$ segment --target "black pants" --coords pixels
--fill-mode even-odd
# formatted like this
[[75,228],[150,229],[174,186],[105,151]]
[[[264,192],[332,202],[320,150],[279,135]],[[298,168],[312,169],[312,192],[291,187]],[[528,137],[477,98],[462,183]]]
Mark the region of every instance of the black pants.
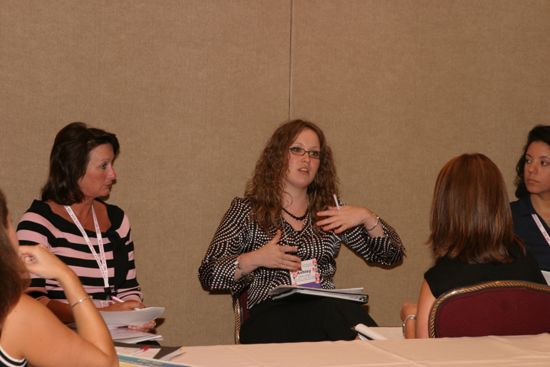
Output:
[[377,326],[375,322],[368,314],[364,307],[360,304],[355,302],[331,298],[302,295],[294,295],[285,299],[273,301],[271,300],[265,301],[253,307],[250,311],[250,317],[242,324],[240,332],[240,342],[244,344],[255,343],[269,343],[292,342],[351,340],[355,339],[357,334],[351,328],[357,324],[362,323],[369,326]]

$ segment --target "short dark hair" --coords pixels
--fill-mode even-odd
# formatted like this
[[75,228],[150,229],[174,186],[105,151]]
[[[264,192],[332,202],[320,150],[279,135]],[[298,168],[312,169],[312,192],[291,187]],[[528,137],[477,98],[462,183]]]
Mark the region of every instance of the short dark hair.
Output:
[[100,145],[107,144],[111,145],[116,159],[119,152],[119,143],[115,134],[107,132],[101,129],[88,127],[85,123],[79,122],[73,122],[61,129],[56,136],[50,156],[50,163],[48,179],[42,190],[42,201],[51,200],[62,205],[70,205],[82,201],[84,196],[79,187],[78,180],[84,176],[89,160],[89,154],[91,150]]
[[2,324],[14,305],[17,303],[21,295],[27,286],[28,280],[26,277],[26,271],[23,264],[20,260],[14,248],[15,244],[11,243],[7,232],[9,221],[6,199],[2,191],[0,189],[0,296],[0,331],[2,328]]
[[516,171],[515,186],[516,184],[515,196],[519,198],[527,196],[529,193],[527,190],[524,180],[525,155],[531,143],[539,141],[545,143],[550,146],[550,126],[546,125],[537,125],[529,132],[526,145],[524,147],[522,154],[517,163],[516,167]]
[[514,246],[518,246],[524,253],[524,247],[513,231],[512,216],[505,184],[501,173],[496,165],[483,154],[464,154],[449,161],[441,170],[435,184],[432,206],[430,243],[433,253],[436,258],[446,257],[458,259],[466,263],[510,262],[512,258],[509,251]]

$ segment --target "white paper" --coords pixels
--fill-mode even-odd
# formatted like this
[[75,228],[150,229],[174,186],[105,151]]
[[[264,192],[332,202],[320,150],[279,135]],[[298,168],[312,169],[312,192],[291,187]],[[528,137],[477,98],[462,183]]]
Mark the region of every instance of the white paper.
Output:
[[141,358],[154,358],[156,354],[160,351],[160,347],[156,348],[147,347],[141,348],[137,348],[125,347],[115,346],[116,351],[117,355],[136,356],[140,357]]
[[374,329],[367,326],[363,324],[358,324],[353,328],[359,333],[360,337],[364,336],[372,340],[386,340],[387,338],[380,334],[375,331]]
[[149,340],[162,340],[162,335],[158,334],[154,334],[136,330],[129,329],[125,327],[118,328],[110,328],[109,331],[113,340],[125,343],[131,344]]
[[132,310],[124,311],[99,311],[102,317],[109,328],[132,325],[142,325],[161,316],[165,312],[165,307],[149,307]]

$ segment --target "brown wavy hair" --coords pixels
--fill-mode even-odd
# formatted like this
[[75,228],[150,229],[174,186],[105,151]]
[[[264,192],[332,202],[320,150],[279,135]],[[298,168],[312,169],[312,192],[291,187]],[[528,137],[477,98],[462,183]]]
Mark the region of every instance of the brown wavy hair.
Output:
[[254,175],[246,185],[245,196],[251,201],[253,217],[264,230],[281,227],[281,216],[283,191],[283,180],[288,170],[288,164],[289,148],[300,132],[306,129],[314,131],[319,139],[321,152],[319,168],[314,179],[307,189],[308,199],[308,209],[313,215],[318,211],[324,209],[329,205],[334,204],[333,194],[338,195],[338,180],[332,152],[321,129],[315,123],[298,119],[284,123],[277,128],[269,140],[256,164]]
[[8,229],[9,219],[6,198],[0,189],[0,295],[0,333],[5,319],[13,307],[18,301],[21,295],[26,288],[28,283],[26,276],[26,272],[23,265],[18,256],[8,236]]
[[464,154],[449,161],[441,170],[435,184],[432,206],[431,219],[431,234],[428,241],[431,245],[433,253],[436,258],[444,257],[455,258],[467,263],[481,263],[496,262],[507,263],[513,260],[508,250],[517,245],[525,253],[523,245],[514,233],[510,207],[505,185],[502,175],[498,168],[489,158],[482,154],[475,154]]

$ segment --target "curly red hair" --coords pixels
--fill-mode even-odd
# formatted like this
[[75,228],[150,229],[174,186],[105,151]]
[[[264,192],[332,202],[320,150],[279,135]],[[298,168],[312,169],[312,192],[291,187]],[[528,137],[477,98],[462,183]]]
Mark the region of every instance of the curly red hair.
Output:
[[333,194],[338,195],[338,179],[331,149],[328,145],[323,132],[316,124],[308,121],[297,119],[285,123],[278,127],[269,140],[256,164],[254,175],[247,184],[245,194],[252,204],[252,211],[255,219],[264,230],[280,228],[280,222],[282,206],[283,188],[283,179],[287,173],[289,149],[299,133],[306,129],[314,131],[319,139],[321,155],[319,169],[313,181],[307,188],[308,199],[308,209],[312,214],[334,203]]

